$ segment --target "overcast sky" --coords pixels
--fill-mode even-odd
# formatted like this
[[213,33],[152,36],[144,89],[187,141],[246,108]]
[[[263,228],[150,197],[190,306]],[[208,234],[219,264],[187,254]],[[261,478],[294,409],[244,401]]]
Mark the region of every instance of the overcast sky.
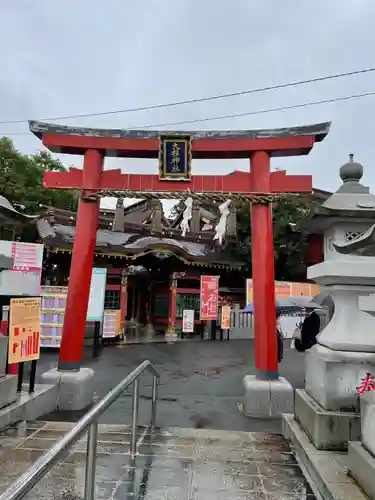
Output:
[[[375,67],[375,0],[287,0],[67,0],[55,2],[50,0],[3,0],[0,4],[1,67],[0,72],[0,121],[47,118],[57,116],[114,110],[214,95],[366,68]],[[289,173],[311,173],[315,188],[334,190],[339,186],[338,169],[352,151],[365,168],[364,182],[375,191],[374,146],[375,136],[375,96],[354,100],[292,110],[179,126],[178,129],[246,129],[282,127],[332,121],[331,131],[323,143],[317,144],[309,156],[273,160],[273,168],[286,168]],[[264,93],[158,110],[60,121],[64,124],[98,127],[128,128],[203,118],[290,105],[359,93],[375,91],[375,73]],[[18,149],[26,153],[36,152],[42,144],[28,132],[27,123],[0,125],[0,135],[11,135]],[[248,168],[248,161],[211,161],[194,161],[193,172],[216,173]],[[107,168],[122,168],[124,172],[156,173],[156,162],[151,160],[121,160],[106,161]],[[81,157],[63,156],[64,163],[81,165]]]

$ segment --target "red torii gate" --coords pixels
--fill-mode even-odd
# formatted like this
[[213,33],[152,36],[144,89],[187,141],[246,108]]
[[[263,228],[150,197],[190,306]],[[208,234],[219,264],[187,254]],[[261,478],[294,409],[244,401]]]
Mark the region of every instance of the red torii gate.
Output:
[[67,300],[58,366],[61,371],[79,370],[81,361],[98,220],[100,196],[116,195],[120,191],[128,197],[142,197],[148,192],[160,198],[207,197],[218,199],[237,198],[251,201],[252,257],[253,267],[252,272],[254,299],[255,352],[257,376],[267,379],[278,378],[278,369],[275,302],[273,240],[271,203],[274,196],[283,193],[307,193],[312,191],[312,176],[288,176],[285,171],[270,172],[270,157],[305,155],[309,153],[315,143],[323,140],[329,131],[330,123],[324,123],[308,126],[268,130],[217,132],[175,132],[174,136],[190,136],[191,157],[197,159],[250,158],[250,172],[235,172],[231,174],[206,176],[194,175],[187,181],[161,180],[158,175],[138,174],[122,174],[120,169],[104,171],[104,157],[158,158],[160,146],[160,135],[167,132],[81,128],[55,125],[32,121],[29,124],[31,132],[41,139],[44,145],[53,152],[84,155],[83,170],[72,168],[66,172],[45,172],[44,187],[76,189],[81,191],[78,207],[75,242],[73,249]]

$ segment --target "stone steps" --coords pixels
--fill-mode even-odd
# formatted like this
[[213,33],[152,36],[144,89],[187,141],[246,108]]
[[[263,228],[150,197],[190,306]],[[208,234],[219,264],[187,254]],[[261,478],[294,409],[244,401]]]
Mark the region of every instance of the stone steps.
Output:
[[[256,498],[267,500],[303,498],[307,500],[315,499],[287,443],[282,436],[273,434],[177,428],[158,429],[138,428],[137,455],[134,464],[129,459],[130,427],[122,425],[100,425],[96,470],[96,500],[164,499],[187,500],[234,499],[245,500]],[[23,472],[45,451],[75,424],[60,422],[25,422],[1,432],[0,441],[1,491]],[[29,498],[64,500],[83,499],[86,446],[86,438],[82,438],[69,453],[30,494]],[[58,492],[54,497],[52,491]]]
[[17,376],[13,375],[5,375],[0,377],[0,409],[1,409],[15,402],[17,398]]
[[7,399],[10,403],[0,409],[0,430],[18,422],[26,420],[35,420],[43,415],[56,410],[57,406],[58,389],[55,385],[36,384],[34,393],[28,394],[28,384],[24,386],[22,392],[18,394],[15,391],[17,387],[17,376],[8,376],[10,381],[6,383],[8,389],[12,389]]
[[347,451],[332,451],[318,450],[312,443],[307,435],[302,429],[295,419],[293,415],[283,415],[283,433],[290,441],[296,453],[296,456],[304,473],[316,490],[317,496],[325,500],[368,500],[368,497],[361,490],[353,479],[348,475],[349,463]]

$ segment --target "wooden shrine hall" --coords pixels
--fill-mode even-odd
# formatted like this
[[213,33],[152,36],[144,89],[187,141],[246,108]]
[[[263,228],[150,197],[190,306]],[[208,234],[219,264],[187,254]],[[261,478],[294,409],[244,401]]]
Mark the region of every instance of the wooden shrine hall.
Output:
[[[94,267],[107,267],[107,280],[105,309],[121,310],[121,317],[127,338],[148,339],[181,329],[183,309],[195,309],[195,334],[201,335],[204,325],[199,318],[200,275],[220,275],[220,300],[242,306],[244,301],[244,278],[240,272],[243,263],[234,260],[228,249],[228,243],[234,239],[236,228],[236,212],[232,210],[227,226],[226,238],[221,245],[214,238],[216,226],[220,218],[219,207],[214,203],[193,204],[190,231],[183,237],[180,227],[185,207],[183,200],[176,207],[174,217],[166,219],[161,201],[157,199],[142,200],[124,209],[123,198],[118,198],[116,210],[104,209],[100,210],[94,260]],[[48,252],[43,279],[44,283],[57,286],[66,286],[68,282],[72,248],[75,236],[76,212],[50,208],[46,216],[39,219],[37,223],[38,232]],[[175,307],[173,300],[175,292],[176,296]]]

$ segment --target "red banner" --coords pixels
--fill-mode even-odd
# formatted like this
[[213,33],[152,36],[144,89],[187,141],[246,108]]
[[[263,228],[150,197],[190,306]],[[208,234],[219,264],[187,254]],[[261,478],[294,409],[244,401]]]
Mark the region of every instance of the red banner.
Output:
[[218,317],[219,281],[219,277],[215,276],[201,276],[200,297],[200,320],[216,320]]

